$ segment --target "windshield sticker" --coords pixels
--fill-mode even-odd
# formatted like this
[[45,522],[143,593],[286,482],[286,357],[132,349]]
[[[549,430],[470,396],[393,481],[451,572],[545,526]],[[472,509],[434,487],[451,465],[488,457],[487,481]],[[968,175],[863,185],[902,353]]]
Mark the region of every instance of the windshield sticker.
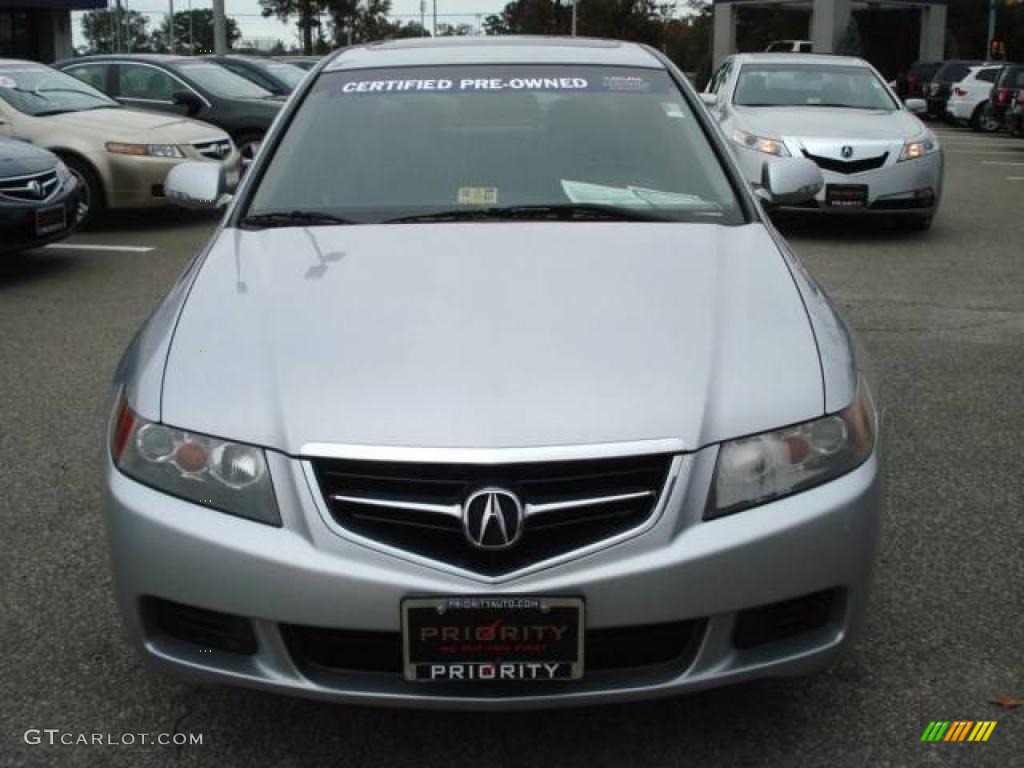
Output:
[[678,103],[672,102],[662,102],[661,105],[664,112],[669,118],[677,118],[681,119],[686,117]]
[[615,187],[563,179],[561,185],[566,196],[573,203],[617,206],[622,207],[698,207],[706,204],[703,199],[695,195],[662,191],[633,186]]
[[508,90],[586,90],[590,84],[585,78],[571,77],[526,77],[522,78],[462,78],[457,80],[444,78],[434,79],[399,79],[350,81],[341,86],[341,90],[343,94],[419,91],[487,91],[494,92]]
[[616,91],[635,91],[646,92],[650,90],[651,84],[645,77],[629,75],[631,76],[607,76],[603,78],[604,89]]
[[498,189],[495,187],[459,187],[457,197],[459,205],[493,205],[497,204],[498,198]]

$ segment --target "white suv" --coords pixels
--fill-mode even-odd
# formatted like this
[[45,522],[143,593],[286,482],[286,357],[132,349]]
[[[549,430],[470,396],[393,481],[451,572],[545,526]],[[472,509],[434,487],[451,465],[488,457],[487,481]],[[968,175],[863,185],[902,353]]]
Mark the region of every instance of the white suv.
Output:
[[952,122],[969,125],[976,130],[990,132],[998,130],[999,124],[988,116],[988,112],[985,108],[994,83],[1003,65],[999,64],[972,65],[969,72],[963,80],[953,85],[946,109],[946,116]]

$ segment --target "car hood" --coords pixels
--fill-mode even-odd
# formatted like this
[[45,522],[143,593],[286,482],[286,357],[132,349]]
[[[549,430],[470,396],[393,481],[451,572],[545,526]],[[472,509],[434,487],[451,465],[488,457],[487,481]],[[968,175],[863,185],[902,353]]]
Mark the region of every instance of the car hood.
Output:
[[762,108],[736,107],[735,113],[739,127],[749,132],[768,137],[822,139],[849,139],[853,137],[860,140],[895,141],[899,142],[919,135],[925,131],[923,124],[910,112],[817,107],[766,107]]
[[461,223],[222,231],[209,251],[181,313],[168,355],[160,414],[167,424],[301,454],[306,443],[487,448],[589,444],[665,438],[681,439],[687,448],[814,418],[823,412],[822,374],[811,326],[788,268],[764,226],[643,223]]
[[0,179],[8,178],[37,173],[54,168],[58,161],[55,155],[47,151],[19,141],[0,140]]
[[71,112],[38,118],[47,121],[49,128],[59,126],[103,141],[118,140],[130,141],[143,139],[148,143],[185,143],[199,139],[221,136],[224,131],[197,120],[176,116],[125,108],[111,108]]

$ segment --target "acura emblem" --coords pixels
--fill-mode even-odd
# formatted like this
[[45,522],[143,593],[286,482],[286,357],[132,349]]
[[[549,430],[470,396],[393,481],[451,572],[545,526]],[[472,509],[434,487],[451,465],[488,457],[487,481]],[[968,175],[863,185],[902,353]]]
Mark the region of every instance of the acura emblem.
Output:
[[499,488],[489,487],[474,492],[466,501],[462,509],[462,517],[463,529],[467,539],[473,546],[483,549],[504,549],[516,544],[522,534],[524,518],[523,506],[518,497],[509,491]]
[[844,159],[849,159],[854,155],[854,150],[852,146],[848,145],[844,145],[841,149],[841,154]]
[[39,180],[35,179],[28,182],[27,186],[32,195],[37,199],[41,199],[44,195],[44,191],[43,186]]

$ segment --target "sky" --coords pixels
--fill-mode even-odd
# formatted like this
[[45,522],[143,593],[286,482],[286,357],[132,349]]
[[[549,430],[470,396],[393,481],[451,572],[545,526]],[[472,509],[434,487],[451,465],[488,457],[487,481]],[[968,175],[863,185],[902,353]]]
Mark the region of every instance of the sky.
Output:
[[[258,0],[225,0],[226,13],[235,18],[240,27],[243,38],[281,38],[288,46],[297,42],[297,34],[293,24],[285,24],[273,19],[262,19]],[[436,0],[439,23],[478,25],[488,15],[500,11],[508,0]],[[122,6],[127,9],[139,11],[150,17],[152,25],[157,17],[168,12],[168,0],[122,0]],[[420,0],[392,0],[392,16],[403,21],[419,19]],[[212,8],[212,0],[174,0],[175,11],[186,10],[190,8]],[[74,13],[74,42],[76,46],[83,43],[79,20],[81,13]],[[425,0],[425,19],[428,30],[431,23],[433,0]]]

